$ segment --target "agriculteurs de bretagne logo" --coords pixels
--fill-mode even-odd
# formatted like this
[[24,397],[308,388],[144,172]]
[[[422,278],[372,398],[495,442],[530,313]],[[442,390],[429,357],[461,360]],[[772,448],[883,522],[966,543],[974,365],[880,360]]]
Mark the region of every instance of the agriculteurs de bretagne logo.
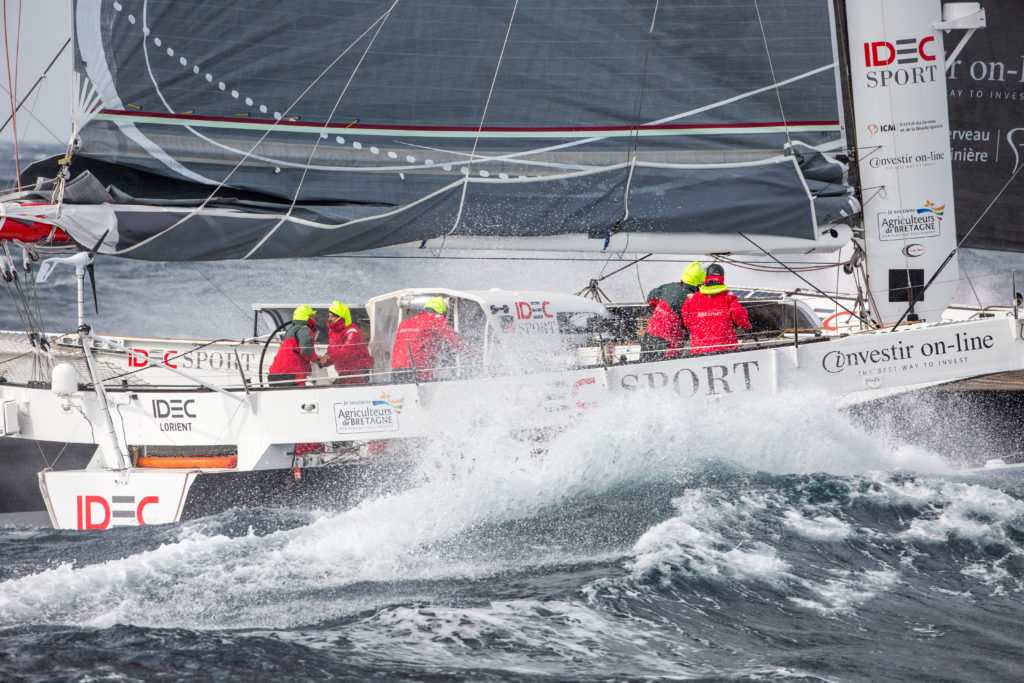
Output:
[[923,208],[919,208],[916,210],[917,214],[931,214],[941,221],[945,209],[945,205],[936,206],[936,204],[928,200],[926,200]]
[[404,403],[404,397],[393,399],[390,396],[387,392],[382,392],[380,400],[374,400],[372,405],[383,405],[385,404],[390,405],[396,414],[400,414]]

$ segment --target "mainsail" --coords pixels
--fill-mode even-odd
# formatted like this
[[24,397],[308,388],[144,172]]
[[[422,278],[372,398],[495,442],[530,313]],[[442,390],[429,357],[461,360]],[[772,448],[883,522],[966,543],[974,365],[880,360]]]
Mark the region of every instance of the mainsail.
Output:
[[[813,248],[860,209],[839,163],[823,160],[820,150],[842,154],[846,147],[839,100],[837,54],[829,3],[819,0],[736,0],[708,3],[622,2],[618,0],[417,0],[212,3],[204,0],[85,0],[75,3],[75,71],[100,96],[101,108],[81,129],[71,161],[72,177],[63,187],[60,227],[88,248],[106,234],[99,252],[150,260],[244,259],[328,255],[440,239],[499,238],[504,249],[537,238],[570,238],[567,248],[604,248],[614,236],[679,238],[675,252],[693,248],[684,238],[743,234],[753,241],[789,237]],[[56,158],[31,166],[24,179],[57,176]]]

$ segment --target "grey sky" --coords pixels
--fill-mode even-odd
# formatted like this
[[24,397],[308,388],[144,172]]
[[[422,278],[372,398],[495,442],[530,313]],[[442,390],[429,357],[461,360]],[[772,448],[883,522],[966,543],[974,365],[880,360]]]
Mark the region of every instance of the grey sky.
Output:
[[[12,82],[17,72],[16,89],[16,102],[22,99],[42,73],[71,32],[71,0],[1,0],[0,5],[6,9],[7,29],[7,45]],[[70,45],[17,115],[18,141],[43,142],[65,145],[70,132],[71,64]],[[10,114],[11,108],[6,67],[0,71],[0,104],[1,122]],[[14,142],[13,127],[9,123],[0,135],[0,142]],[[18,28],[19,6],[21,15],[20,32]],[[3,58],[4,67],[8,66],[8,58]]]

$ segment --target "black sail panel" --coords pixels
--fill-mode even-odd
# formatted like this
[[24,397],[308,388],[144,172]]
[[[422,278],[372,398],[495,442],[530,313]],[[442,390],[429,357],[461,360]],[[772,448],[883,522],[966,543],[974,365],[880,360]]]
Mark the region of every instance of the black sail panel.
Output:
[[[511,249],[517,236],[579,234],[602,240],[611,231],[667,234],[748,232],[813,240],[830,211],[815,206],[815,192],[794,164],[780,158],[788,142],[839,152],[843,146],[828,7],[824,0],[729,0],[712,4],[563,0],[422,0],[407,3],[311,0],[298,9],[282,2],[115,1],[76,3],[76,69],[103,97],[103,109],[84,126],[72,169],[90,164],[118,170],[99,180],[115,187],[133,173],[167,179],[159,194],[168,198],[190,197],[203,207],[165,221],[134,210],[118,211],[116,252],[125,256],[166,259],[265,258],[343,253],[452,235],[507,237]],[[261,203],[236,207],[246,215],[206,214],[219,200],[254,198]]]

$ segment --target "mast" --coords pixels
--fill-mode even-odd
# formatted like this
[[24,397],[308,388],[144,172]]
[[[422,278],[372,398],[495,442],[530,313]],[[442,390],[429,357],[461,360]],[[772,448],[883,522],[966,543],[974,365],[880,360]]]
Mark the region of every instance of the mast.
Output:
[[955,294],[959,275],[944,55],[941,28],[942,10],[939,0],[845,0],[855,142],[862,192],[864,230],[863,245],[867,258],[867,284],[876,321],[894,323],[905,315],[907,320],[938,320]]

